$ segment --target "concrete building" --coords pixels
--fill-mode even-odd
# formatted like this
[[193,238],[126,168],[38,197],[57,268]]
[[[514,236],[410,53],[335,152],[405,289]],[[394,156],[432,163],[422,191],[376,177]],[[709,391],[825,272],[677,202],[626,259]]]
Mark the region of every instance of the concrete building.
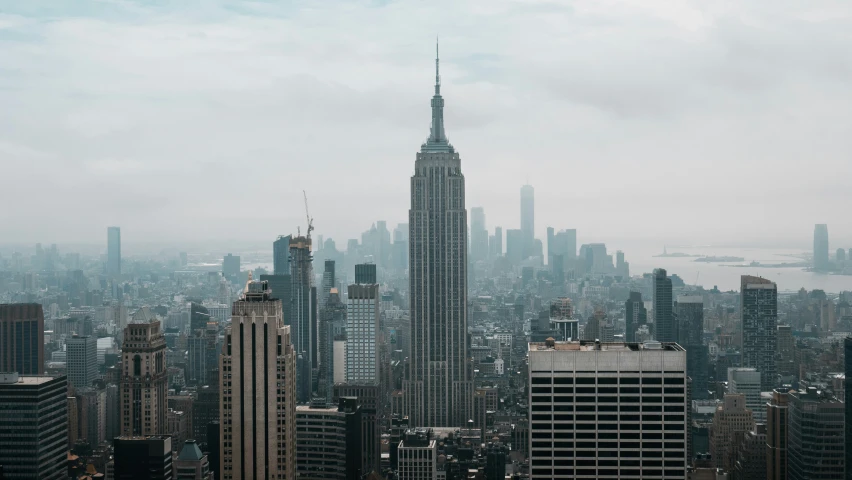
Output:
[[766,404],[761,397],[760,373],[753,368],[737,367],[730,367],[727,369],[728,393],[736,393],[743,394],[746,399],[746,405],[752,412],[755,422],[760,423],[766,423]]
[[379,284],[354,284],[348,286],[346,321],[346,383],[365,385],[378,384],[380,372],[379,354],[377,341],[380,329]]
[[195,440],[189,439],[184,442],[179,454],[173,461],[174,480],[213,480],[213,474],[210,467],[208,456],[203,453]]
[[174,480],[174,476],[171,438],[167,436],[142,436],[132,437],[123,436],[115,438],[113,443],[114,449],[114,480]]
[[[320,321],[318,330],[319,336],[318,346],[320,350],[320,368],[318,372],[318,396],[325,399],[327,403],[331,403],[334,384],[345,381],[345,358],[346,305],[342,302],[337,288],[332,288],[328,299],[320,312]],[[338,360],[334,350],[335,340],[343,343],[339,353],[344,356],[343,360]],[[335,369],[341,370],[339,379],[335,380]]]
[[740,480],[767,479],[766,438],[766,425],[761,423],[757,423],[754,430],[745,433],[740,440],[739,443],[731,477],[734,480]]
[[97,352],[97,339],[92,336],[81,336],[75,335],[66,340],[66,360],[68,379],[71,386],[75,388],[89,388],[98,375]]
[[361,467],[361,424],[360,411],[355,400],[343,398],[338,407],[296,406],[296,470],[299,480],[361,480],[364,476]]
[[397,448],[397,456],[398,466],[397,475],[399,480],[438,480],[437,457],[437,441],[431,437],[431,429],[419,428],[406,431]]
[[776,367],[775,362],[777,323],[777,287],[775,283],[763,278],[745,275],[741,276],[740,309],[742,344],[742,366],[754,368],[761,374],[761,391],[771,391],[776,385]]
[[813,259],[814,269],[817,271],[825,271],[830,270],[831,266],[829,259],[829,238],[827,224],[816,224],[814,230]]
[[125,328],[122,349],[122,374],[120,382],[121,400],[121,435],[127,437],[144,437],[167,434],[167,402],[168,380],[166,361],[166,340],[160,329],[160,322],[155,320],[148,323],[131,323]]
[[59,480],[68,478],[66,463],[69,446],[69,424],[66,377],[32,376],[21,376],[17,373],[0,373],[0,439],[0,476],[6,480],[19,479]]
[[437,58],[435,94],[432,99],[432,123],[430,135],[417,155],[414,174],[411,178],[411,205],[409,213],[410,236],[409,241],[409,284],[411,331],[411,351],[408,380],[403,384],[410,421],[415,426],[463,426],[471,416],[473,391],[472,370],[467,350],[467,267],[467,214],[465,206],[465,179],[461,170],[460,157],[448,140],[444,128],[444,101],[440,93],[440,79]]
[[664,342],[677,342],[677,334],[673,311],[673,294],[672,281],[665,269],[655,269],[653,273],[653,307],[654,327],[655,337],[657,341]]
[[0,372],[15,372],[27,376],[44,374],[44,315],[42,305],[34,303],[23,303],[21,304],[0,304]]
[[120,228],[115,226],[107,228],[107,239],[108,243],[107,248],[107,274],[110,279],[119,279],[121,275],[121,239]]
[[714,415],[711,430],[710,452],[717,468],[721,468],[728,472],[732,472],[736,457],[738,444],[746,433],[755,430],[755,424],[752,412],[746,405],[746,397],[742,394],[726,394],[722,404],[718,406]]
[[629,297],[625,303],[625,340],[628,342],[636,342],[635,333],[642,326],[647,324],[647,313],[642,296],[641,292],[630,292]]
[[220,408],[221,442],[220,476],[225,480],[252,478],[295,478],[295,419],[296,391],[295,380],[296,356],[291,342],[290,327],[283,324],[281,300],[271,298],[267,282],[254,281],[250,278],[240,299],[233,304],[231,326],[226,332],[219,365],[220,375]]
[[841,480],[845,478],[845,466],[844,435],[845,431],[844,404],[837,399],[827,396],[812,386],[806,390],[790,391],[788,399],[788,480]]
[[788,447],[788,391],[781,389],[774,389],[770,402],[766,406],[767,411],[766,460],[766,480],[786,480],[788,476],[787,471],[788,457],[787,453]]
[[529,343],[530,476],[532,480],[555,478],[644,479],[685,478],[687,463],[687,396],[686,351],[676,344],[646,343],[548,342]]

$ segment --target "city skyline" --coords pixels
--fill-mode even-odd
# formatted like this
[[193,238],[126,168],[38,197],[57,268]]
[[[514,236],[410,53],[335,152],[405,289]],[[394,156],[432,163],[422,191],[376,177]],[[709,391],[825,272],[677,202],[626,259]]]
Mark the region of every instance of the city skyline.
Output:
[[[241,16],[229,11],[232,2],[215,3],[194,14],[171,6],[90,8],[9,6],[3,27],[19,40],[0,39],[6,65],[18,71],[0,98],[11,114],[3,119],[0,151],[9,169],[41,177],[77,216],[55,215],[55,194],[32,197],[29,210],[43,211],[43,222],[11,232],[6,241],[33,242],[52,237],[58,242],[99,240],[104,225],[123,225],[127,241],[195,241],[210,237],[245,241],[295,231],[303,222],[300,189],[309,192],[318,232],[342,239],[376,219],[403,223],[407,168],[397,158],[421,137],[426,106],[419,94],[427,84],[420,72],[429,64],[429,39],[441,32],[445,48],[446,82],[455,85],[451,99],[459,106],[446,117],[457,139],[466,145],[469,206],[485,206],[490,225],[518,228],[517,187],[526,182],[537,188],[537,238],[547,225],[563,225],[607,239],[624,231],[712,241],[790,239],[803,244],[813,223],[829,223],[838,238],[852,238],[852,229],[833,205],[849,203],[850,195],[839,180],[850,173],[841,132],[850,129],[849,109],[833,108],[850,100],[846,73],[833,67],[831,52],[846,50],[845,21],[831,22],[831,8],[799,4],[778,10],[751,3],[714,8],[697,3],[599,8],[589,1],[547,11],[572,28],[541,26],[536,5],[499,5],[483,13],[468,5],[450,5],[422,12],[410,1],[375,6],[355,5],[345,17],[330,6],[311,12],[268,5],[262,12],[246,6]],[[278,209],[261,219],[245,218],[252,193],[274,187]],[[269,173],[238,189],[231,185],[232,173],[247,156]],[[823,53],[815,56],[786,52],[788,40],[779,31],[817,31],[802,48]],[[401,16],[416,12],[421,22],[401,40],[386,41]],[[675,228],[650,213],[661,199],[675,197],[670,214],[685,219]],[[637,213],[616,224],[600,221],[601,214],[628,202]],[[374,212],[353,214],[337,207],[354,197],[375,203]],[[24,195],[25,184],[5,175],[0,184],[5,196]],[[597,38],[598,22],[609,22],[626,43]],[[479,14],[503,26],[498,32],[468,23]],[[327,35],[306,43],[301,23],[322,29]],[[23,222],[23,210],[0,212],[1,222]],[[86,70],[66,68],[60,58],[77,56]],[[369,17],[375,33],[350,29]],[[141,52],[129,46],[144,37],[148,50]],[[774,59],[757,70],[748,66],[767,56]],[[809,122],[784,120],[792,110]],[[195,202],[206,188],[220,193]],[[85,208],[103,198],[111,199],[96,210]],[[756,25],[743,19],[764,16],[766,22]],[[227,226],[238,221],[247,227],[235,232]],[[634,51],[623,43],[654,46]],[[370,167],[351,173],[346,164]],[[725,226],[706,231],[706,222]]]

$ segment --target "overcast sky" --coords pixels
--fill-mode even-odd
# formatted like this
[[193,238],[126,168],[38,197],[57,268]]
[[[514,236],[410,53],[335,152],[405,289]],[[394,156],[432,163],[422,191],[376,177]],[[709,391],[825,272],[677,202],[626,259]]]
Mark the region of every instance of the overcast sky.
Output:
[[519,228],[519,187],[527,181],[536,188],[536,229],[542,237],[546,227],[577,228],[585,241],[635,237],[733,243],[742,240],[809,244],[815,223],[828,223],[833,247],[852,245],[852,3],[843,0],[677,1],[580,0],[569,2],[522,0],[283,1],[0,1],[0,242],[106,242],[106,225],[121,225],[124,242],[265,241],[305,224],[302,191],[306,189],[317,232],[344,243],[382,218],[392,225],[407,221],[410,179],[417,150],[428,135],[434,67],[435,36],[439,33],[447,134],[461,156],[469,206],[484,206],[489,227]]

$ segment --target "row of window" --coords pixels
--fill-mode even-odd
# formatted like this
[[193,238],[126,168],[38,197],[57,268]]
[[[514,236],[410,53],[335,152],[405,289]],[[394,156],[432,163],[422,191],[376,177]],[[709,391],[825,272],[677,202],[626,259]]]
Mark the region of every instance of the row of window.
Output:
[[630,377],[626,376],[614,377],[548,377],[533,377],[530,382],[535,385],[546,385],[550,384],[565,385],[569,384],[588,385],[614,385],[618,384],[625,385],[683,385],[686,379],[682,377],[670,377],[662,378],[657,376],[653,377]]

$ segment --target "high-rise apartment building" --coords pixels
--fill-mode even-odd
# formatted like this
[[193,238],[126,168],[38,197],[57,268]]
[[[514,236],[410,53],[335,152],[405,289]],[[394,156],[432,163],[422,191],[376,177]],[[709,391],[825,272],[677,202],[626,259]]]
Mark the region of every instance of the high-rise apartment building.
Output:
[[10,480],[17,479],[59,480],[68,478],[66,464],[69,445],[69,421],[67,395],[67,382],[65,377],[35,376],[22,376],[17,373],[0,373],[0,467],[0,477]]
[[295,480],[296,391],[295,382],[296,356],[291,341],[289,326],[284,325],[281,301],[270,296],[267,283],[250,279],[241,298],[233,304],[231,325],[226,334],[220,359],[220,410],[221,442],[220,475],[225,480],[272,478]]
[[27,303],[23,304],[0,304],[0,372],[16,372],[22,375],[40,375],[44,373],[44,317],[42,305],[34,303]]
[[131,437],[123,436],[115,438],[113,442],[114,452],[114,463],[113,468],[114,480],[174,480],[172,449],[172,439],[168,436],[135,436]]
[[[273,275],[290,275],[291,271],[290,264],[290,247],[291,235],[279,236],[273,243]],[[275,293],[274,288],[272,293]]]
[[771,391],[776,385],[776,367],[775,362],[777,323],[777,287],[775,283],[763,278],[744,275],[741,278],[740,307],[742,346],[742,366],[754,368],[761,374],[761,391]]
[[404,385],[411,424],[421,426],[463,426],[472,414],[472,369],[468,359],[467,336],[467,214],[465,206],[465,180],[461,170],[460,157],[446,137],[443,116],[444,101],[440,93],[440,79],[437,58],[435,94],[432,99],[432,123],[430,135],[417,155],[414,174],[411,179],[411,207],[409,213],[409,225],[411,348],[408,379]]
[[297,368],[300,374],[296,376],[297,386],[297,402],[302,403],[309,403],[312,394],[314,359],[316,352],[316,305],[316,290],[313,284],[312,243],[310,237],[298,236],[290,239],[291,293],[291,313],[292,319],[283,319],[290,322],[293,345],[297,358]]
[[92,336],[81,336],[75,335],[66,340],[66,361],[68,378],[69,384],[75,388],[86,388],[91,387],[92,383],[98,376],[97,351],[97,339]]
[[358,283],[348,286],[346,322],[346,383],[365,385],[371,385],[379,382],[380,368],[379,360],[378,339],[380,328],[379,285],[375,284],[363,284]]
[[844,435],[845,429],[844,404],[837,399],[827,396],[812,386],[806,390],[790,391],[788,399],[788,480],[842,480],[845,476],[845,466]]
[[230,280],[234,280],[239,276],[241,265],[241,261],[240,256],[236,256],[229,253],[223,258],[223,268],[222,272],[224,277]]
[[755,424],[752,410],[746,407],[746,396],[742,394],[726,394],[722,404],[716,408],[711,429],[710,452],[717,468],[722,468],[731,473],[736,459],[736,449],[738,442],[746,433],[755,429]]
[[562,342],[545,341],[529,343],[530,479],[573,478],[622,479],[685,479],[687,464],[687,417],[688,411],[686,361],[686,352],[678,344],[653,342],[644,343]]
[[639,327],[647,324],[647,313],[642,296],[641,292],[630,292],[629,297],[625,303],[625,340],[629,343],[636,341],[635,334]]
[[699,295],[682,295],[677,297],[676,311],[677,342],[687,350],[687,372],[691,382],[692,399],[706,399],[709,395],[709,355],[708,348],[703,341],[704,307],[703,298]]
[[829,238],[827,224],[816,224],[814,231],[813,262],[815,271],[826,271],[830,269],[831,265],[829,261]]
[[168,380],[166,361],[166,340],[160,329],[160,322],[155,320],[148,323],[131,323],[125,328],[122,349],[122,370],[120,384],[121,406],[121,435],[127,437],[163,435],[167,433],[167,416],[168,406],[167,402]]
[[664,342],[677,342],[677,334],[673,311],[673,292],[672,281],[665,269],[655,269],[653,273],[653,307],[654,327],[655,337],[657,341]]
[[788,457],[787,453],[788,437],[788,392],[783,389],[775,389],[770,400],[766,406],[767,415],[766,460],[767,480],[784,480],[788,478],[787,469]]
[[121,240],[120,227],[113,226],[108,228],[107,233],[108,246],[107,244],[107,276],[115,280],[121,276]]
[[534,229],[535,225],[534,216],[534,188],[530,185],[523,185],[520,190],[520,227],[523,237],[523,246],[524,258],[529,257],[533,253],[535,236]]
[[470,211],[470,255],[472,261],[483,260],[487,258],[489,252],[488,233],[486,226],[486,219],[483,207],[473,207]]
[[361,421],[360,432],[361,436],[359,441],[352,444],[359,445],[361,462],[360,470],[364,476],[372,472],[381,472],[381,434],[378,422],[380,408],[384,399],[380,385],[366,385],[338,384],[334,386],[333,397],[334,402],[340,404],[345,400],[349,402],[353,398],[359,409]]

